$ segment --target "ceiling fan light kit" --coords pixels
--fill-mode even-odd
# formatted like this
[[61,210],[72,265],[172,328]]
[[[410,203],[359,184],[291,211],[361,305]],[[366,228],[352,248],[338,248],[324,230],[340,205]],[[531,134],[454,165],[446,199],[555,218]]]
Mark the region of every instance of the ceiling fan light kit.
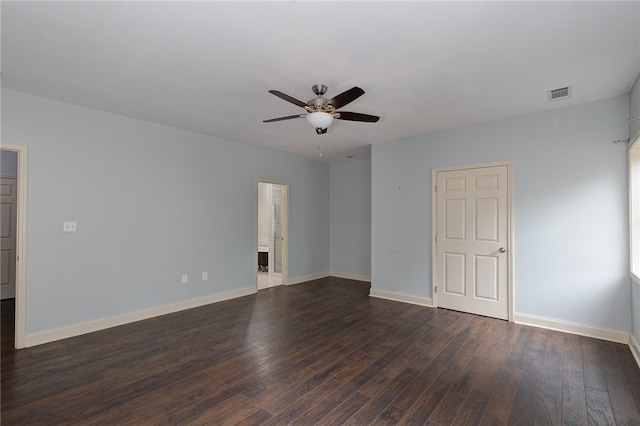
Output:
[[306,117],[308,124],[315,129],[327,129],[331,124],[333,122],[334,116],[326,112],[313,112],[307,114]]
[[380,117],[371,115],[344,111],[338,113],[338,109],[350,103],[365,93],[360,87],[354,87],[328,100],[323,97],[329,87],[323,84],[317,84],[311,87],[317,97],[305,102],[299,100],[276,90],[270,90],[269,92],[282,99],[305,109],[307,113],[282,117],[266,120],[263,121],[267,123],[305,117],[309,125],[313,127],[318,135],[326,133],[334,118],[350,121],[371,122],[377,122]]

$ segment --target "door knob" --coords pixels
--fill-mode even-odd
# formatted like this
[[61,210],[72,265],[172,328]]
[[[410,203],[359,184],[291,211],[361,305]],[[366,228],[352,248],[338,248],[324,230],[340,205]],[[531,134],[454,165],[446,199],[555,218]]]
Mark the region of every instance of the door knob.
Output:
[[500,247],[499,250],[500,253],[505,253],[506,251],[507,250],[503,247]]

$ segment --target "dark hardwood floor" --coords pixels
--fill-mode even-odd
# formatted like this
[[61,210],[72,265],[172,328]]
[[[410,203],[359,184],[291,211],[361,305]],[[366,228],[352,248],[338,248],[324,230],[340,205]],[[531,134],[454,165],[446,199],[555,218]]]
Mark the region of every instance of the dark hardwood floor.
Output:
[[640,424],[640,370],[626,345],[540,329],[458,312],[423,307],[368,297],[369,284],[332,277],[298,285],[261,290],[258,294],[17,351],[13,349],[13,302],[2,302],[1,411],[3,425],[67,424],[96,425],[171,425],[194,424],[247,425],[314,424],[491,425],[636,425]]

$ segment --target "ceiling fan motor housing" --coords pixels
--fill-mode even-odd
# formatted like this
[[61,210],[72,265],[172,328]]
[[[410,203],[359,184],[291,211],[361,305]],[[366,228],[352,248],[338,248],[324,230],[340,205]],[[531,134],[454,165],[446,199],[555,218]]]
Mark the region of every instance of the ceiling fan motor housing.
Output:
[[327,102],[327,100],[321,97],[311,99],[307,102],[307,106],[304,108],[309,112],[322,112],[333,113],[334,109],[333,105]]

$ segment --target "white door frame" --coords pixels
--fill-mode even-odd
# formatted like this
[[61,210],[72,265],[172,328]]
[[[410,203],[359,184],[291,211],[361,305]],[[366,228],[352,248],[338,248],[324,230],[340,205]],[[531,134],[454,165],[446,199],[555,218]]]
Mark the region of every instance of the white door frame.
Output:
[[498,166],[506,166],[507,170],[507,219],[508,223],[507,228],[508,235],[507,260],[507,281],[508,321],[513,323],[514,319],[513,259],[513,227],[512,188],[513,166],[512,161],[500,161],[496,162],[445,167],[432,169],[432,299],[433,307],[438,308],[436,287],[438,286],[437,275],[437,249],[436,245],[437,225],[437,208],[436,179],[437,173],[441,172],[479,168]]
[[258,279],[256,266],[258,263],[258,228],[259,188],[259,184],[261,183],[281,185],[283,189],[283,231],[282,236],[283,240],[282,259],[282,271],[281,275],[282,285],[287,285],[288,279],[288,212],[289,208],[288,193],[289,192],[288,185],[289,183],[265,179],[256,179],[255,207],[255,242],[254,259],[253,266],[255,287],[258,289],[257,279]]
[[0,149],[7,151],[16,152],[18,157],[17,178],[18,185],[17,200],[16,229],[16,286],[15,309],[15,339],[14,344],[15,348],[26,348],[26,270],[27,252],[26,248],[27,224],[27,183],[28,147],[23,145],[19,145],[0,143]]

